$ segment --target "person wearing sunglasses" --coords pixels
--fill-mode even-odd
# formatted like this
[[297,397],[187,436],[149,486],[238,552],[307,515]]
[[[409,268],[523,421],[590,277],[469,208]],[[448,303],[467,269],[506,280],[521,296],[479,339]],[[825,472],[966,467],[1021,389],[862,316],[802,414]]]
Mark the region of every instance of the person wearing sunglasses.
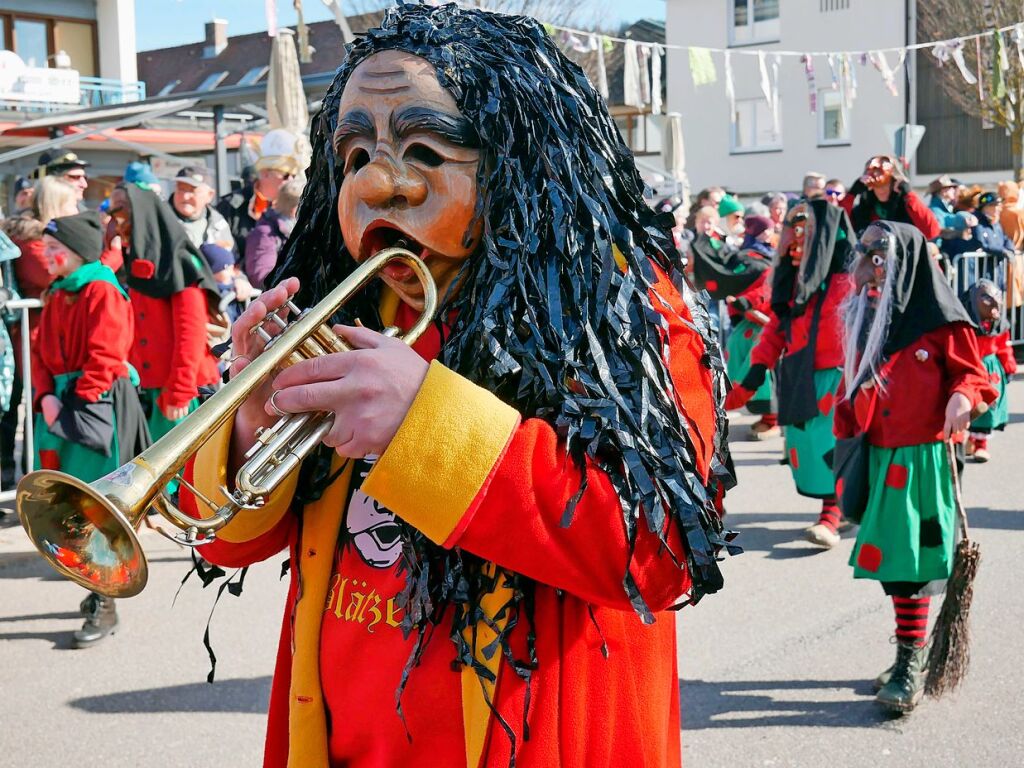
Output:
[[85,169],[90,165],[87,161],[81,160],[74,152],[66,152],[56,155],[45,153],[40,156],[36,175],[38,179],[47,176],[56,176],[69,183],[76,191],[77,200],[81,202],[88,185],[88,177]]
[[825,184],[825,190],[824,194],[825,198],[830,204],[839,205],[841,200],[846,196],[846,186],[838,179],[828,179]]

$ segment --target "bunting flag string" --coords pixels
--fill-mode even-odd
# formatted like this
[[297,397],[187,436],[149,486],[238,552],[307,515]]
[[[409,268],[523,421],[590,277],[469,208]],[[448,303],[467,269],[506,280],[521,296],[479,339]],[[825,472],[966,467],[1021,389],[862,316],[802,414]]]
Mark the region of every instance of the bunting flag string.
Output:
[[803,64],[808,86],[809,105],[810,113],[815,114],[817,110],[817,89],[816,85],[813,58],[811,55],[805,54],[801,60]]

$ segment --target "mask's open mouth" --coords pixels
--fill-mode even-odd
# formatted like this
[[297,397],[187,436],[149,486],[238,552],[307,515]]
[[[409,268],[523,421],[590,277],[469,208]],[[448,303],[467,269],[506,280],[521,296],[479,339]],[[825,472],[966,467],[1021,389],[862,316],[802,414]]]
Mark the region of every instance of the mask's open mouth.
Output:
[[[360,260],[363,261],[388,248],[399,247],[411,252],[426,262],[429,257],[428,249],[410,236],[389,222],[378,221],[370,224],[364,232],[360,246]],[[383,275],[399,282],[408,282],[415,279],[413,270],[402,262],[395,261],[386,266],[382,271]]]

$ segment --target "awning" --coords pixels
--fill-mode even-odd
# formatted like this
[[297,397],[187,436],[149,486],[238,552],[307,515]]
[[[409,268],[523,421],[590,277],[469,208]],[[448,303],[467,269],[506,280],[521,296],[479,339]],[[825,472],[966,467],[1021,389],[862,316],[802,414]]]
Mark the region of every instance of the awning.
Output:
[[119,121],[129,117],[138,116],[140,122],[150,119],[149,114],[158,109],[162,115],[190,109],[198,103],[198,99],[177,99],[156,105],[148,101],[144,101],[50,114],[44,117],[22,122],[12,129],[4,130],[5,134],[14,131],[59,128],[80,124],[93,124],[112,121]]

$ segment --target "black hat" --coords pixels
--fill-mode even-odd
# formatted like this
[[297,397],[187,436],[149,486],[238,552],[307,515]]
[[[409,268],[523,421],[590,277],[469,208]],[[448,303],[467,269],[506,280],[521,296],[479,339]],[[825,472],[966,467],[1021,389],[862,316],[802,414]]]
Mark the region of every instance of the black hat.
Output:
[[194,187],[201,185],[205,185],[214,188],[214,183],[213,178],[209,169],[201,166],[187,166],[179,170],[175,177],[175,182],[179,182],[188,184]]
[[75,153],[69,151],[60,153],[44,153],[40,156],[38,164],[41,169],[45,169],[45,174],[36,174],[40,176],[53,173],[63,173],[74,168],[85,168],[89,166],[89,163],[79,158]]
[[978,209],[981,209],[987,206],[1003,202],[996,192],[989,191],[981,194],[978,199]]
[[45,227],[44,233],[58,240],[79,256],[86,262],[93,262],[99,260],[103,249],[103,230],[99,217],[95,212],[90,211],[84,213],[52,219]]
[[18,176],[14,183],[14,191],[15,195],[32,188],[33,184],[29,179],[23,176]]

